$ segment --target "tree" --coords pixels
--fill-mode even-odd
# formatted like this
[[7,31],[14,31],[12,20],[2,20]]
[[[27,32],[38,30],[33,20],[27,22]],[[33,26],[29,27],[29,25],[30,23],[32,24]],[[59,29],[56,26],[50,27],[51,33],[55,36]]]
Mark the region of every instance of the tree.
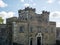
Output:
[[3,24],[4,18],[3,20],[1,16],[0,18],[0,24]]

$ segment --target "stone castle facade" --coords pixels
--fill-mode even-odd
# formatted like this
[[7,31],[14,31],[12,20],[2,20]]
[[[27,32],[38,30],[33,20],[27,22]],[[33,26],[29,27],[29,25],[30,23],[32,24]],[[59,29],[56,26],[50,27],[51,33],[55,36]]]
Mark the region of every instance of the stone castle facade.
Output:
[[60,27],[57,27],[56,30],[56,44],[59,45],[60,45]]
[[37,14],[35,9],[27,7],[27,8],[20,10],[18,10],[19,17],[17,18],[18,17],[14,17],[6,19],[6,27],[5,25],[6,29],[7,34],[6,37],[8,37],[7,40],[8,43],[6,44],[12,45],[10,44],[15,45],[55,45],[56,43],[56,22],[53,22],[49,21],[49,16],[50,12],[44,11],[42,11],[42,14]]

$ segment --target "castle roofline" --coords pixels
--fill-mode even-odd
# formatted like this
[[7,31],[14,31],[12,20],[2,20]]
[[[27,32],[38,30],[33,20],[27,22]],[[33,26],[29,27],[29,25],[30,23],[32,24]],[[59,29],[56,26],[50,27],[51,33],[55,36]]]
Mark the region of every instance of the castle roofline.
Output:
[[16,17],[9,17],[11,18],[7,18],[7,19],[18,18]]
[[34,8],[26,7],[23,9],[18,10],[19,14],[20,13],[23,11],[31,11],[35,12],[37,10]]
[[56,22],[50,21],[49,24],[52,25],[56,25]]
[[[37,10],[35,8],[27,7],[26,7],[23,9],[18,10],[18,13],[21,13],[25,11],[31,11],[35,12]],[[50,12],[43,10],[41,14],[38,15],[44,14],[48,14],[49,16]]]
[[43,9],[42,14],[48,13],[46,14],[50,14],[50,12],[44,10]]

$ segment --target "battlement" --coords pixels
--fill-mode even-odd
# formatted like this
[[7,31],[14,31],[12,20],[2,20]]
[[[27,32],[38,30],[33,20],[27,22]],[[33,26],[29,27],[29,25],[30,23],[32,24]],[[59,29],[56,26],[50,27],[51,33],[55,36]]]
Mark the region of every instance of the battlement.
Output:
[[31,11],[35,12],[35,8],[26,7],[26,8],[22,10],[23,9],[18,10],[18,13],[20,13],[24,11]]
[[50,12],[46,11],[45,12],[43,9],[42,14],[50,14]]
[[25,11],[29,10],[30,11],[34,11],[35,13],[35,8],[26,7],[25,10]]
[[6,23],[11,23],[9,22],[17,21],[17,17],[10,17],[12,18],[7,18],[6,21]]

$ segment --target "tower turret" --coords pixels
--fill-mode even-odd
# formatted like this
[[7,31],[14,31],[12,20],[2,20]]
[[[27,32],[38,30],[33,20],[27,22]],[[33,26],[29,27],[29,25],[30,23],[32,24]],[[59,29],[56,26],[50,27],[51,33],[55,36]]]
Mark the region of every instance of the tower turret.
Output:
[[42,17],[44,22],[48,23],[49,19],[49,16],[50,12],[44,11],[42,11]]
[[26,8],[22,10],[18,10],[19,18],[22,20],[28,20],[26,19],[31,18],[31,15],[29,14],[35,13],[35,8],[26,7]]

